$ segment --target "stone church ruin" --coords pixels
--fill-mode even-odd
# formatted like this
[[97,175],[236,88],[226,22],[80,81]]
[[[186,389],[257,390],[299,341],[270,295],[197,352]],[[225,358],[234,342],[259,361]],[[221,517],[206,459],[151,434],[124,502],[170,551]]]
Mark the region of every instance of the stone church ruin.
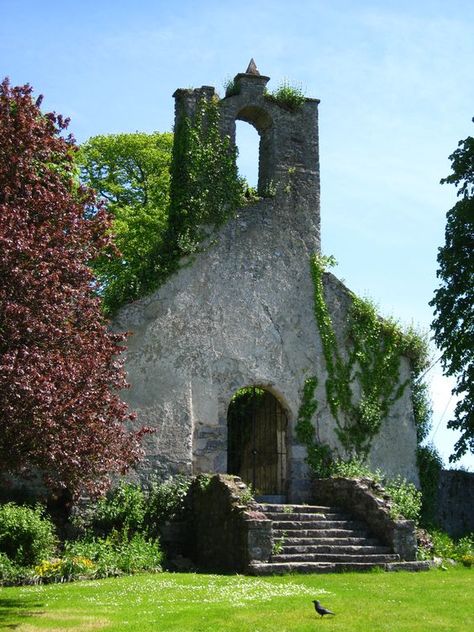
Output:
[[[310,269],[310,257],[320,252],[320,188],[317,99],[308,98],[293,110],[266,95],[268,77],[261,75],[253,64],[234,78],[235,93],[219,100],[221,131],[235,143],[235,121],[245,121],[255,128],[260,136],[258,188],[261,196],[243,208],[218,231],[209,244],[176,272],[156,292],[122,308],[115,319],[115,328],[132,332],[126,354],[126,367],[130,389],[123,394],[141,423],[157,430],[144,438],[146,457],[136,471],[142,481],[177,473],[196,474],[203,472],[237,474],[262,495],[292,502],[307,501],[311,493],[311,472],[307,460],[307,446],[298,440],[296,429],[306,379],[315,376],[314,398],[319,404],[311,419],[317,443],[328,446],[337,454],[345,454],[327,396],[328,367],[314,309],[314,285]],[[399,389],[367,454],[371,468],[382,468],[389,477],[399,475],[417,483],[416,436],[410,387]],[[353,295],[331,272],[323,273],[324,298],[340,348],[347,344],[347,323]],[[183,116],[193,117],[200,99],[209,99],[217,95],[213,87],[176,90],[176,122]],[[406,384],[410,375],[409,359],[401,357],[398,385]],[[353,384],[354,398],[358,396],[357,386]]]

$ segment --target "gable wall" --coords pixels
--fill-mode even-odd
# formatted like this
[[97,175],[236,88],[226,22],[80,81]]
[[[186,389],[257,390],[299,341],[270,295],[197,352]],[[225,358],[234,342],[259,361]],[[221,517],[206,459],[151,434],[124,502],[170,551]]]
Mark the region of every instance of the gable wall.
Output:
[[[276,196],[239,210],[237,217],[224,226],[208,245],[153,294],[121,309],[114,327],[134,332],[128,343],[126,366],[131,387],[124,395],[138,415],[138,422],[157,429],[145,439],[146,458],[136,473],[143,479],[175,473],[227,472],[227,409],[233,393],[244,386],[259,385],[271,391],[287,410],[289,419],[288,450],[290,500],[305,499],[310,491],[309,471],[305,463],[306,449],[296,441],[294,430],[305,379],[316,374],[318,378],[316,397],[320,404],[315,420],[319,439],[337,448],[338,442],[325,399],[326,368],[313,314],[313,291],[309,263],[310,255],[320,250],[319,173],[316,100],[308,100],[299,113],[292,113],[262,97],[266,78],[241,76],[242,93],[221,101],[223,132],[234,138],[236,116],[255,124],[270,149],[264,156],[268,162],[259,176],[276,184]],[[409,389],[395,404],[371,452],[372,465],[417,482],[415,449],[416,439]],[[338,338],[343,341],[350,299],[349,292],[332,274],[325,274],[326,297]],[[191,91],[176,91],[177,117],[184,111],[192,115],[197,93],[213,94],[212,87]],[[408,376],[408,363],[403,362],[402,379]]]

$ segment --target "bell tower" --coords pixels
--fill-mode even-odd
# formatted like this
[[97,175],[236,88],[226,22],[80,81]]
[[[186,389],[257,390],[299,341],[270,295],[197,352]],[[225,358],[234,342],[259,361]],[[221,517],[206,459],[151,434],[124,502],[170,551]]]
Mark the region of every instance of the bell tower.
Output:
[[[236,120],[242,120],[252,125],[259,133],[259,161],[258,194],[264,198],[272,196],[276,205],[288,207],[289,212],[310,215],[316,244],[313,240],[313,250],[320,250],[320,187],[318,121],[318,99],[307,98],[300,104],[293,107],[282,98],[275,97],[267,91],[268,76],[260,74],[252,58],[246,71],[235,76],[229,95],[219,100],[222,133],[229,136],[235,145]],[[175,126],[182,116],[193,117],[200,99],[218,98],[215,89],[209,85],[196,89],[180,89],[175,92]]]

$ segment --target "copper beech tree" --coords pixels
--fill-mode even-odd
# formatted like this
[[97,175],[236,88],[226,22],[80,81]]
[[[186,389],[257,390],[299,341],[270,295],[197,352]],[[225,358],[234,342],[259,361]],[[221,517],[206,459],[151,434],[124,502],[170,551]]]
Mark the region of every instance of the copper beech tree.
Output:
[[93,278],[88,265],[109,243],[109,222],[105,210],[96,207],[93,192],[78,186],[73,159],[76,146],[72,137],[63,135],[69,121],[53,113],[42,114],[39,98],[35,103],[30,86],[11,87],[5,79],[0,88],[0,472],[21,477],[40,472],[49,490],[76,493],[85,490],[94,495],[106,490],[110,473],[124,471],[140,457],[142,429],[127,431],[126,425],[134,420],[118,393],[126,384],[120,354],[124,336],[110,333],[101,312],[100,301],[93,292]]

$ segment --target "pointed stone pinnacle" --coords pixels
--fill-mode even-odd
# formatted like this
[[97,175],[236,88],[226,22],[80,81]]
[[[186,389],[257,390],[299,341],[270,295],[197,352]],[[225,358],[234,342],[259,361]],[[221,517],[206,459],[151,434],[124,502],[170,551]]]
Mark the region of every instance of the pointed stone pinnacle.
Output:
[[251,58],[247,69],[245,74],[250,74],[258,76],[260,76],[260,72],[258,71],[257,67],[253,58]]

